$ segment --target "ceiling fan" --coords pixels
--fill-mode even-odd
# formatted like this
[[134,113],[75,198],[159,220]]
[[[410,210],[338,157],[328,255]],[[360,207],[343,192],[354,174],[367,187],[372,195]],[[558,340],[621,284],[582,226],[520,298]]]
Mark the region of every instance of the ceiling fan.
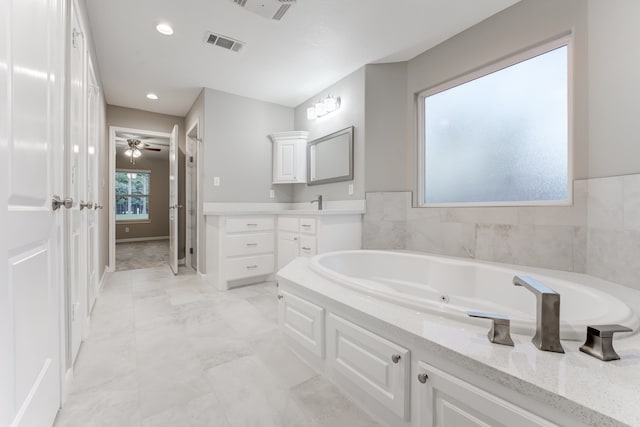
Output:
[[139,137],[132,136],[131,138],[119,137],[115,138],[119,141],[126,141],[126,144],[124,154],[130,158],[132,164],[135,164],[135,159],[140,157],[142,154],[142,150],[153,151],[158,152],[162,151],[161,148],[152,148],[149,144],[145,142]]

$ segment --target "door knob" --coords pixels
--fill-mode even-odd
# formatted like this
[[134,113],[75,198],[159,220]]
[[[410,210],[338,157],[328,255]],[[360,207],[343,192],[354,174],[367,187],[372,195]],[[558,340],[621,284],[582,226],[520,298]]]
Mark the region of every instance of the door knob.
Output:
[[398,364],[401,359],[401,355],[397,354],[395,354],[391,356],[392,361],[394,364]]
[[92,209],[93,205],[93,203],[91,202],[85,202],[81,200],[79,205],[81,210],[85,209],[83,208]]
[[419,382],[423,384],[428,380],[428,374],[426,373],[419,373],[417,377]]
[[59,196],[55,195],[52,198],[52,208],[54,212],[62,207],[69,209],[73,207],[73,199],[69,197],[68,197],[63,200],[62,200]]
[[172,204],[174,205],[170,205],[169,208],[172,209],[181,208],[184,206],[177,204]]
[[102,209],[105,207],[101,204],[96,203],[94,206],[94,209]]

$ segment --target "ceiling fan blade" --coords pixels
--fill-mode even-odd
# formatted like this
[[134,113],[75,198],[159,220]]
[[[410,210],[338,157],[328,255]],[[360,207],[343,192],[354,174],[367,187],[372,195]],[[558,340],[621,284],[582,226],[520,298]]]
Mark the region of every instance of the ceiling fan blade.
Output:
[[157,148],[143,147],[145,148],[141,148],[144,150],[151,151],[158,151],[156,152],[162,151],[161,149]]

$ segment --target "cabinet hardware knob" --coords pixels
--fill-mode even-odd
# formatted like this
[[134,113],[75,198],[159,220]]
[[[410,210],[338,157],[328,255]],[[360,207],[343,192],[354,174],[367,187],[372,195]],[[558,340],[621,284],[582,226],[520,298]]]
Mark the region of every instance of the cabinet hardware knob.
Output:
[[255,243],[247,243],[246,246],[249,247],[256,246],[259,244]]
[[249,227],[255,227],[259,224],[255,223],[247,223],[246,226]]
[[419,382],[423,384],[426,383],[426,382],[428,379],[429,378],[427,373],[419,373],[417,376]]
[[250,265],[252,266],[248,266],[245,268],[250,269],[254,269],[258,267],[257,265]]
[[310,249],[309,247],[303,247],[300,249],[307,251],[311,250]]
[[281,294],[277,295],[277,299],[279,300],[283,299],[283,295],[279,295]]
[[391,360],[392,360],[394,364],[398,364],[401,359],[401,355],[397,354],[395,354],[391,356]]

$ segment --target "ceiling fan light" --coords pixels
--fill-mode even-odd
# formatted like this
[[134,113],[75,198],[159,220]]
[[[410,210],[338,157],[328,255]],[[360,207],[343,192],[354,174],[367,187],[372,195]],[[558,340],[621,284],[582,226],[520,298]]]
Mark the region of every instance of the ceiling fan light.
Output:
[[134,158],[137,158],[141,156],[142,154],[140,150],[138,149],[134,149],[136,150],[133,150],[132,154]]
[[125,150],[124,154],[127,156],[131,157],[133,155],[133,151],[129,148],[130,149]]

